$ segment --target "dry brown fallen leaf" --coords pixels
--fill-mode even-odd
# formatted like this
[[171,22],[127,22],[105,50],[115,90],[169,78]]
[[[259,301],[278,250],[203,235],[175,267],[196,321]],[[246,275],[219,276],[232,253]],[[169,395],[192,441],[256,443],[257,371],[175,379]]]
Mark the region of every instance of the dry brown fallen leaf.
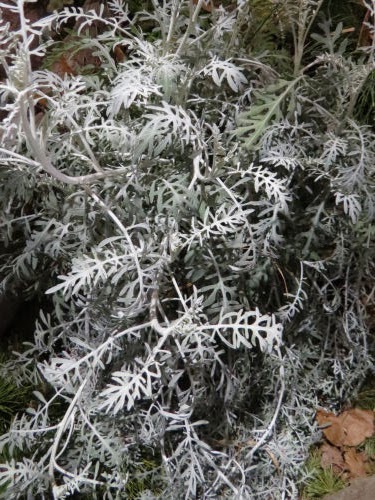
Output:
[[355,409],[346,410],[338,416],[320,409],[317,413],[316,418],[318,423],[322,428],[323,433],[326,439],[332,444],[339,447],[346,446],[350,446],[355,447],[362,443],[367,437],[371,437],[374,433],[374,412],[369,410]]
[[345,464],[343,456],[341,452],[338,448],[333,446],[326,442],[325,442],[320,446],[321,456],[321,465],[324,469],[332,467],[333,471],[336,473],[340,473],[345,469]]
[[366,438],[371,437],[374,433],[374,412],[370,410],[366,410],[353,408],[342,413],[339,417],[341,419],[341,423],[345,436],[343,443],[344,446],[350,446],[355,447],[362,443]]
[[338,421],[338,417],[331,412],[327,412],[323,410],[318,410],[316,416],[316,420],[319,425],[322,429],[322,431],[327,440],[334,445],[339,446],[341,445],[342,435],[342,429]]
[[[213,3],[209,0],[204,0],[201,6],[201,9],[207,12],[212,12]],[[193,4],[196,5],[198,4],[198,0],[193,0]]]
[[353,447],[344,452],[345,466],[350,478],[363,477],[367,476],[366,465],[367,457],[365,453],[361,452],[357,452]]

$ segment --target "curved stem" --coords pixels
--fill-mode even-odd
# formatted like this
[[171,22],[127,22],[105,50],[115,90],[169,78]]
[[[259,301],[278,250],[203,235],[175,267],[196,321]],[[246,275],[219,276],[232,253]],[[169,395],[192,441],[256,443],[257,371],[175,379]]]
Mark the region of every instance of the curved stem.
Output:
[[54,471],[56,464],[56,458],[60,441],[65,430],[69,422],[74,419],[74,415],[76,410],[76,405],[86,384],[88,380],[86,378],[77,391],[68,408],[65,414],[58,427],[58,431],[54,440],[51,450],[51,454],[48,471],[49,475],[55,484]]
[[283,359],[279,347],[276,348],[276,349],[280,362],[279,374],[280,386],[279,396],[274,414],[267,428],[262,436],[259,440],[251,450],[248,455],[249,458],[252,458],[256,452],[266,441],[273,431],[277,421],[281,408],[282,402],[284,397],[285,389],[285,372],[283,363]]
[[202,7],[204,0],[198,0],[198,2],[195,9],[191,11],[189,22],[185,33],[180,43],[180,44],[175,53],[175,57],[179,57],[181,53],[183,48],[184,48],[188,38],[190,35],[194,25],[196,23],[197,19]]

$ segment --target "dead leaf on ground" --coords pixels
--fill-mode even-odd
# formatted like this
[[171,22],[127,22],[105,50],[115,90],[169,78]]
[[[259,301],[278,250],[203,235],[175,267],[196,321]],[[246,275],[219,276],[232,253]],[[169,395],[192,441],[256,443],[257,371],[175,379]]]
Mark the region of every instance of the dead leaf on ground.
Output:
[[66,54],[62,54],[57,60],[53,62],[50,68],[50,70],[59,76],[63,78],[66,75],[75,75],[75,71],[68,60],[67,56],[64,55]]
[[[70,54],[68,51],[61,54],[59,58],[51,64],[50,70],[58,75],[58,76],[63,77],[66,75],[76,75],[81,73],[84,68],[98,68],[102,65],[100,59],[95,55],[93,49],[85,48],[81,48],[78,50],[73,50]],[[70,37],[65,39],[67,44],[72,41],[73,37]]]
[[343,412],[340,416],[345,437],[343,445],[348,446],[357,446],[363,442],[366,438],[371,437],[374,433],[374,412],[370,410],[354,409],[356,408]]
[[[201,6],[201,9],[207,12],[211,12],[212,10],[212,5],[213,5],[211,1],[209,0],[204,0]],[[193,4],[196,5],[198,4],[198,0],[193,0]]]
[[362,452],[358,452],[353,448],[351,448],[344,452],[345,468],[348,472],[351,478],[361,477],[365,477],[367,474],[366,465],[367,459],[367,455]]
[[322,428],[323,433],[326,439],[332,444],[339,447],[346,446],[350,446],[354,447],[360,445],[366,438],[371,437],[374,433],[374,412],[369,410],[355,409],[346,410],[338,416],[320,409],[317,413],[316,418],[318,423]]
[[336,473],[340,473],[345,469],[345,464],[343,456],[341,452],[338,448],[333,446],[326,442],[320,447],[321,455],[321,465],[324,469],[332,467],[333,471]]
[[340,446],[342,441],[343,435],[342,429],[339,423],[338,417],[331,412],[327,412],[323,410],[319,410],[316,415],[316,420],[320,427],[322,427],[322,431],[327,440],[333,445]]

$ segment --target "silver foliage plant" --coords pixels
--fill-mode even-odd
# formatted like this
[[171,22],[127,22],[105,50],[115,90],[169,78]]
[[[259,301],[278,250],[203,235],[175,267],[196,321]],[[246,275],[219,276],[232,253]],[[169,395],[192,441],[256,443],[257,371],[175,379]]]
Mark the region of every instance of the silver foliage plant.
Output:
[[[1,11],[17,12],[21,24],[13,29],[3,20],[0,33],[1,63],[7,74],[0,87],[4,117],[0,129],[2,259],[1,264],[2,292],[21,286],[28,295],[47,294],[31,341],[1,368],[3,373],[36,388],[34,404],[14,419],[8,432],[0,438],[4,459],[0,467],[0,482],[4,498],[66,498],[78,492],[89,498],[297,498],[299,469],[317,435],[312,418],[317,405],[339,402],[355,391],[373,365],[366,305],[375,295],[368,278],[374,272],[374,182],[375,144],[373,130],[356,121],[352,113],[361,90],[374,65],[374,46],[349,51],[341,27],[317,21],[321,0],[276,1],[278,21],[293,34],[294,54],[281,56],[245,41],[244,33],[258,28],[251,3],[239,1],[236,8],[217,7],[209,13],[201,9],[207,2],[179,0],[153,1],[147,12],[131,12],[126,2],[114,0],[96,10],[69,7],[33,23],[24,16],[25,1],[0,2]],[[101,67],[95,72],[61,77],[47,69],[33,70],[33,59],[47,54],[53,42],[50,34],[78,22],[78,36],[95,22],[103,29],[91,43]],[[117,64],[111,54],[117,44],[126,49],[126,59]],[[37,102],[47,102],[43,113],[36,113]],[[306,46],[314,44],[305,60]]]

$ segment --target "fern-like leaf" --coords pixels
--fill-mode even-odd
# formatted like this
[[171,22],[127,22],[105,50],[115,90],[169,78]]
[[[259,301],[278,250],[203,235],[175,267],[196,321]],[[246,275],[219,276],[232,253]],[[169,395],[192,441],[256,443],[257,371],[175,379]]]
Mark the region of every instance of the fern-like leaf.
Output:
[[261,92],[255,92],[254,104],[251,106],[249,111],[242,113],[238,116],[238,122],[239,126],[236,130],[236,135],[241,136],[246,136],[244,143],[245,147],[249,149],[255,148],[259,141],[264,131],[272,122],[282,119],[282,105],[288,96],[291,94],[301,77],[299,77],[291,81],[281,79],[277,82],[269,86]]

